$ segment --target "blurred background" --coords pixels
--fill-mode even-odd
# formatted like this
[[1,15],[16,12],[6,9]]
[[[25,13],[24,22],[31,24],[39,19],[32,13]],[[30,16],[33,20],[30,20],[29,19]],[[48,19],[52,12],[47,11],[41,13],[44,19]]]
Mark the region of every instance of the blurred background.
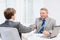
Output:
[[57,25],[60,25],[60,0],[0,0],[0,24],[4,22],[6,19],[5,19],[3,14],[5,9],[9,7],[15,8],[16,10],[16,17],[15,21],[21,22],[23,25],[28,26],[29,26],[29,25],[34,23],[36,18],[40,17],[40,8],[45,7],[47,8],[49,12],[49,16],[55,19],[56,19],[57,23]]

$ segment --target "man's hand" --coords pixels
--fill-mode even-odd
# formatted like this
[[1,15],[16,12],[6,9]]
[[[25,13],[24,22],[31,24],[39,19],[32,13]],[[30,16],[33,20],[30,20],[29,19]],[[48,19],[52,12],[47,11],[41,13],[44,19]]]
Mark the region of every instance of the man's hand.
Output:
[[36,27],[35,24],[33,24],[28,27],[32,27],[33,30],[37,28]]
[[49,34],[49,32],[45,30],[44,29],[44,33],[43,31],[44,36],[48,36]]
[[35,24],[33,25],[35,29],[37,28]]

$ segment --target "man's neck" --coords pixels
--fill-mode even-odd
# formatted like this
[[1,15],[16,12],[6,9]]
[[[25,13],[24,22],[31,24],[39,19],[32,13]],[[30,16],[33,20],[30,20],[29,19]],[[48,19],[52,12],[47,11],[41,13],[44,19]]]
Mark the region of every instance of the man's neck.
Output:
[[42,21],[43,19],[47,19],[49,17],[42,18],[41,16]]
[[10,21],[15,21],[12,19],[7,19]]

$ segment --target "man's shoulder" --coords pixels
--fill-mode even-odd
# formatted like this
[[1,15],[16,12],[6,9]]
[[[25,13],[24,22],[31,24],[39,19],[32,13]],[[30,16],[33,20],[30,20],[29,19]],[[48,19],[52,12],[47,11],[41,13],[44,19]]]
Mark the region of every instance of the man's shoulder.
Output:
[[54,18],[48,17],[48,20],[55,21],[56,21]]
[[17,24],[17,25],[21,23],[19,22],[13,22],[13,24]]
[[36,18],[36,20],[40,20],[40,18]]
[[[54,18],[48,17],[47,16],[46,20],[55,21],[56,21]],[[39,22],[41,18],[36,18],[37,22],[39,19]]]
[[56,20],[54,18],[48,17],[50,20]]
[[1,24],[0,25],[1,26],[10,26],[19,25],[21,23],[19,22],[11,22],[7,23],[5,22]]

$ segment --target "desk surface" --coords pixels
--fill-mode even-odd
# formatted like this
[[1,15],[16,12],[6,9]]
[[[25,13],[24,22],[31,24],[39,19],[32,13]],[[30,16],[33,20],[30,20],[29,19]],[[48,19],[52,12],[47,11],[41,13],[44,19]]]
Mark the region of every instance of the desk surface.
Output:
[[43,35],[41,34],[34,34],[26,33],[28,34],[23,34],[26,39],[29,40],[60,40],[60,34],[58,34],[58,36],[54,38],[50,39],[45,38],[41,37]]

